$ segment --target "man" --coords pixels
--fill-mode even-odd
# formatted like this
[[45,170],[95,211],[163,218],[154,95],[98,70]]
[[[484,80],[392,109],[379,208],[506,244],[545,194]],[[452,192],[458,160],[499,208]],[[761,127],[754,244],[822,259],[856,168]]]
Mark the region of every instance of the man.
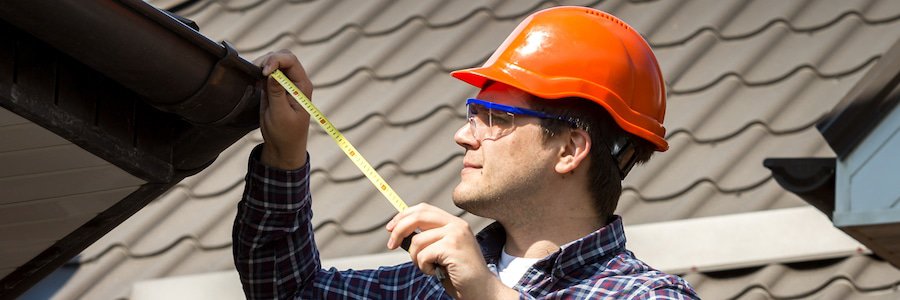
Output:
[[[418,231],[409,244],[410,263],[373,270],[349,271],[321,270],[313,236],[308,180],[310,168],[305,150],[310,116],[270,77],[261,110],[261,126],[265,142],[251,153],[246,189],[235,224],[234,242],[235,261],[248,298],[359,298],[404,299],[574,298],[683,299],[698,298],[691,287],[680,278],[650,268],[626,250],[621,218],[613,214],[621,189],[621,181],[635,163],[645,162],[654,150],[667,150],[662,124],[665,107],[664,83],[654,55],[639,34],[619,19],[594,9],[579,7],[557,7],[538,12],[524,20],[482,67],[452,72],[453,76],[481,89],[476,98],[467,100],[468,120],[456,133],[453,139],[466,150],[460,182],[453,192],[453,203],[471,213],[498,221],[475,236],[465,221],[428,204],[416,205],[395,216],[385,227],[391,235],[387,247],[395,250],[406,237]],[[266,75],[280,68],[310,97],[313,87],[298,60],[287,51],[265,55],[256,61]],[[438,265],[450,278],[442,282],[433,276]]]

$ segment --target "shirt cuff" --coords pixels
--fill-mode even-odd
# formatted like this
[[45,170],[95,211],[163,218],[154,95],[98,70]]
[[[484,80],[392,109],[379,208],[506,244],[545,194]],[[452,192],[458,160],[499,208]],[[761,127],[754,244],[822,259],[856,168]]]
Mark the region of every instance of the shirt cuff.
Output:
[[248,184],[246,202],[251,208],[268,211],[296,211],[309,203],[309,183],[310,163],[309,153],[303,167],[293,170],[284,170],[274,167],[268,166],[261,162],[261,151],[265,144],[258,144],[251,152],[248,163],[248,171],[246,179]]

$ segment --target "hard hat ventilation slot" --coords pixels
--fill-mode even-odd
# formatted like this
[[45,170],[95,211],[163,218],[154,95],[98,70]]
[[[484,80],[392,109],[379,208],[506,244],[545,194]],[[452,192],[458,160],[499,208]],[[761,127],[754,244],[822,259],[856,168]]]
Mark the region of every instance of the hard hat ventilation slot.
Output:
[[630,26],[619,19],[608,14],[602,13],[594,10],[586,9],[585,12],[589,14],[597,16],[602,17],[615,23],[620,26],[627,29],[628,30],[634,30],[634,29],[630,27]]

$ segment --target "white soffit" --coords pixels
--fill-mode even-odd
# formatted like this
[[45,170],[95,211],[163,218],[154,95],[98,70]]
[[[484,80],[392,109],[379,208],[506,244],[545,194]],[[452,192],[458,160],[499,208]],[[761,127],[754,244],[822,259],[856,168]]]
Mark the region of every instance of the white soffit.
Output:
[[690,271],[714,271],[764,265],[774,263],[784,263],[841,257],[857,253],[869,253],[867,248],[835,227],[825,215],[812,207],[782,209],[639,225],[625,227],[628,247],[639,258],[655,268],[672,273],[684,273]]
[[49,131],[5,109],[0,107],[0,187],[0,246],[0,278],[2,278],[83,224],[139,188],[143,181]]

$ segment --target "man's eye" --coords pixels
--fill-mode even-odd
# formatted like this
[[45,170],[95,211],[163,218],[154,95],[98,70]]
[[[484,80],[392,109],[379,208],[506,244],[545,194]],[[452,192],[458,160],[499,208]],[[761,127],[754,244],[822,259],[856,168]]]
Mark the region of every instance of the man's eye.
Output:
[[513,115],[509,113],[501,111],[493,111],[491,115],[492,121],[495,124],[507,124],[511,123],[513,119]]
[[470,105],[468,108],[468,114],[471,115],[478,115],[479,113],[479,109],[477,107],[473,106]]

